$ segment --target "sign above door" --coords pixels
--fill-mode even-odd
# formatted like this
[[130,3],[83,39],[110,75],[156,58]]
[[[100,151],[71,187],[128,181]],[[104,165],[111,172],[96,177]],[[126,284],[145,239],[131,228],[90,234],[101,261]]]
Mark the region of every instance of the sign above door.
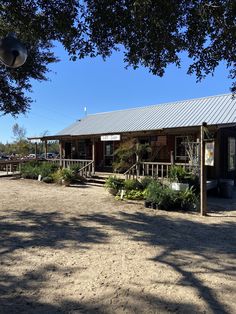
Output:
[[120,141],[120,135],[119,134],[117,135],[107,135],[101,136],[101,141]]

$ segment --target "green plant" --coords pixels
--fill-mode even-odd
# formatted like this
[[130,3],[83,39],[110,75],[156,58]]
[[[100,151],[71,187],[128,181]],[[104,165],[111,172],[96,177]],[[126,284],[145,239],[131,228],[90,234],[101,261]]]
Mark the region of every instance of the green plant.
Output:
[[52,177],[55,183],[62,184],[64,182],[66,182],[70,184],[73,180],[75,178],[75,174],[74,173],[71,169],[67,168],[62,168],[64,169],[58,169],[54,174],[53,172]]
[[57,172],[58,166],[49,162],[43,162],[39,164],[39,171],[42,177],[42,178],[51,176],[56,170]]
[[31,161],[30,161],[23,164],[21,170],[21,174],[23,178],[36,179],[37,179],[40,174],[42,177],[42,178],[46,177],[50,177],[58,168],[59,167],[55,165],[47,162]]
[[195,191],[194,191],[193,187],[190,188],[179,192],[179,196],[181,201],[181,210],[185,210],[184,211],[196,209],[199,201],[198,196],[197,196]]
[[155,180],[151,177],[145,177],[143,178],[142,178],[140,182],[144,190],[146,189],[149,184],[153,181]]
[[138,180],[132,179],[128,179],[124,181],[124,188],[126,191],[135,190],[143,190],[143,186],[142,185]]
[[75,164],[70,167],[70,169],[76,173],[80,171],[79,170],[83,167],[82,163],[77,163],[79,164]]
[[165,187],[162,192],[160,199],[159,206],[160,209],[167,210],[180,210],[181,208],[181,201],[179,197],[178,196],[178,192],[174,191],[167,187]]
[[194,191],[196,195],[199,195],[200,193],[200,184],[199,177],[197,176],[198,175],[192,174],[188,180],[189,186]]
[[137,190],[130,190],[125,193],[125,198],[131,200],[140,200],[144,199],[144,196],[143,191]]
[[175,181],[180,182],[184,178],[186,174],[184,168],[180,166],[179,166],[174,165],[170,167],[169,173],[169,177],[171,181]]
[[160,209],[167,210],[180,210],[187,211],[196,208],[198,203],[198,198],[196,194],[193,189],[194,188],[189,188],[183,191],[174,191],[167,187],[165,187],[162,192],[160,199],[159,206]]
[[184,167],[180,166],[178,166],[174,165],[170,167],[169,173],[169,177],[171,181],[175,181],[181,183],[187,183],[187,180],[191,177],[191,173],[187,171]]
[[21,170],[21,175],[23,178],[32,179],[37,179],[39,174],[40,174],[40,169],[39,162],[35,161],[31,161],[22,165]]
[[119,190],[121,190],[123,188],[124,184],[124,180],[116,177],[117,176],[110,176],[106,179],[105,184],[105,188],[112,190],[113,190],[113,194],[117,194]]
[[150,183],[147,187],[143,195],[145,195],[146,199],[147,200],[151,202],[159,204],[163,189],[162,185],[158,182],[155,180],[154,180],[150,182]]
[[136,139],[132,139],[121,143],[119,147],[114,151],[114,154],[115,160],[112,166],[113,166],[113,170],[119,172],[124,172],[130,168],[137,160],[137,156],[139,161],[146,159],[146,158],[151,151],[151,148],[149,144],[143,144],[137,143]]

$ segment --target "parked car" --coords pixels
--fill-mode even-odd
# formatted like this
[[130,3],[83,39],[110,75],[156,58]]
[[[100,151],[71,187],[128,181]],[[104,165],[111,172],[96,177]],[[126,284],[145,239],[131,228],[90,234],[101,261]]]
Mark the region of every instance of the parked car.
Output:
[[0,155],[0,160],[5,160],[9,159],[9,157],[5,155]]
[[43,159],[53,159],[57,157],[58,155],[54,153],[47,153],[47,154],[46,156],[44,152],[43,154],[40,155],[40,158]]

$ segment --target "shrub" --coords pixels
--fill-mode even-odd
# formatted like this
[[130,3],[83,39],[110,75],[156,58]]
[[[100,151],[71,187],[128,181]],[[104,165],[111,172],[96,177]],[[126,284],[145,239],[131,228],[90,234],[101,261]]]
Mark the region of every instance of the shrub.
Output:
[[188,210],[192,210],[197,208],[198,202],[199,201],[198,197],[195,192],[193,187],[190,188],[179,192],[179,196],[181,201],[181,210],[187,211]]
[[121,143],[119,147],[114,151],[114,155],[115,161],[112,166],[113,166],[113,170],[119,172],[123,172],[123,173],[129,169],[135,162],[136,164],[137,156],[138,156],[139,161],[143,160],[147,158],[151,151],[151,149],[150,145],[146,143],[146,144],[137,143],[136,139],[132,139]]
[[146,200],[150,201],[151,202],[159,204],[163,189],[162,185],[158,182],[156,180],[152,180],[147,187],[144,193],[145,197],[146,195]]
[[128,190],[130,191],[126,192],[125,197],[126,199],[135,200],[142,200],[144,198],[143,191],[137,190]]
[[35,161],[31,161],[22,165],[21,170],[21,174],[23,178],[32,179],[37,179],[40,172],[39,162]]
[[141,183],[143,190],[145,190],[149,184],[153,181],[155,180],[151,177],[145,177],[141,179]]
[[178,199],[178,192],[174,191],[167,187],[165,187],[162,192],[159,203],[158,207],[161,209],[166,210],[180,210],[181,208],[181,201],[179,197]]
[[170,167],[169,173],[169,177],[172,181],[176,181],[182,183],[187,183],[188,178],[191,176],[191,173],[187,171],[184,167],[180,166],[178,166],[174,165]]
[[198,202],[198,197],[193,187],[187,189],[183,191],[174,191],[167,186],[161,185],[158,181],[153,180],[147,187],[143,192],[143,195],[146,200],[157,204],[159,209],[168,210],[180,210],[185,211],[192,210],[196,209]]
[[40,173],[38,174],[41,174],[42,178],[46,177],[50,177],[53,173],[57,171],[58,167],[58,166],[49,162],[43,162],[39,164],[39,171]]
[[58,168],[59,167],[55,165],[47,162],[45,162],[31,161],[24,164],[21,169],[21,174],[23,178],[36,179],[38,178],[38,175],[41,175],[43,179],[45,177],[50,177]]
[[162,192],[159,204],[159,208],[161,209],[168,210],[181,210],[186,211],[196,209],[198,201],[198,198],[192,188],[189,188],[183,191],[174,191],[167,187],[165,187]]
[[128,179],[124,181],[124,188],[126,191],[137,190],[143,190],[142,184],[137,180],[129,179]]
[[199,178],[198,176],[193,174],[188,180],[189,186],[196,194],[197,195],[201,194],[200,193],[200,185]]
[[82,163],[77,163],[79,164],[75,164],[70,167],[70,169],[76,173],[80,171],[80,170],[83,166]]
[[116,177],[117,176],[110,176],[106,179],[105,184],[105,188],[112,190],[113,190],[114,194],[117,194],[119,190],[121,190],[123,188],[124,184],[124,180]]
[[76,179],[76,175],[74,171],[68,168],[62,168],[64,169],[59,169],[54,173],[53,173],[52,177],[55,183],[62,184],[64,180],[66,182],[71,183]]

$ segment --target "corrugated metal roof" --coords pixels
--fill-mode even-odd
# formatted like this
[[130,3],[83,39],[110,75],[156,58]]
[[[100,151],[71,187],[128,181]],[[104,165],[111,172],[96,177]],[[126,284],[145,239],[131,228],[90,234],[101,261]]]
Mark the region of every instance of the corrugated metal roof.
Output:
[[236,123],[236,98],[233,99],[231,94],[221,95],[201,98],[143,107],[89,115],[66,128],[56,135],[80,135],[103,134],[129,132],[155,130],[159,129],[185,127],[199,126],[205,121],[208,125],[218,125]]

